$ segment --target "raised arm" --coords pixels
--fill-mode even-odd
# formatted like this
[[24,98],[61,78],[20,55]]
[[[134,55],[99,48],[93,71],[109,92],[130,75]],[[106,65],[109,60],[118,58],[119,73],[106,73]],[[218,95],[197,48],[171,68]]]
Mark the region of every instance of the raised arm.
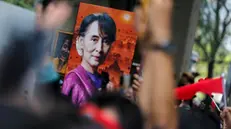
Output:
[[163,50],[157,49],[148,49],[154,46],[161,46],[167,42],[171,42],[171,22],[172,8],[173,2],[170,0],[143,0],[143,7],[137,7],[135,11],[137,16],[136,21],[138,33],[140,37],[141,49],[142,52],[145,52],[145,56],[143,56],[143,65],[144,63],[143,76],[144,80],[139,93],[139,103],[143,110],[145,117],[147,121],[147,125],[156,126],[167,129],[176,129],[177,125],[176,118],[176,112],[174,108],[174,101],[173,90],[174,86],[173,67],[172,59],[171,55]]

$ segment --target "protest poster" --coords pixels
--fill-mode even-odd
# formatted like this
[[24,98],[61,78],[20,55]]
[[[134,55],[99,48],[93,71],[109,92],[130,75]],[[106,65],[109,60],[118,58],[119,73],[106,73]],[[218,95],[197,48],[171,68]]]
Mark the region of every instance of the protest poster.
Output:
[[[126,11],[105,7],[89,4],[84,3],[80,3],[80,4],[76,20],[76,25],[75,25],[72,43],[66,71],[66,74],[80,65],[82,60],[82,56],[79,55],[77,50],[78,48],[78,42],[80,34],[80,27],[84,19],[92,14],[97,15],[107,14],[108,15],[113,19],[116,25],[116,38],[111,45],[108,53],[105,58],[106,58],[103,62],[99,64],[98,71],[99,73],[103,72],[107,72],[110,76],[109,78],[112,83],[117,86],[119,85],[120,80],[120,76],[123,74],[129,74],[131,69],[132,61],[134,54],[136,43],[137,38],[137,34],[134,27],[134,14],[135,13]],[[109,35],[105,31],[105,35]],[[99,28],[97,24],[95,27]],[[105,21],[105,25],[106,23],[108,21]],[[96,56],[100,56],[102,55],[98,55]],[[90,47],[92,46],[87,46]]]

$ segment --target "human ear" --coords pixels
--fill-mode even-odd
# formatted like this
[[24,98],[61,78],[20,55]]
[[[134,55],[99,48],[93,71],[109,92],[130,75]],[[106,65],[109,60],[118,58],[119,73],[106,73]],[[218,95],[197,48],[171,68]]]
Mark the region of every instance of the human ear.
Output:
[[76,47],[77,51],[80,56],[83,56],[83,37],[79,36],[78,38],[77,36],[76,43]]

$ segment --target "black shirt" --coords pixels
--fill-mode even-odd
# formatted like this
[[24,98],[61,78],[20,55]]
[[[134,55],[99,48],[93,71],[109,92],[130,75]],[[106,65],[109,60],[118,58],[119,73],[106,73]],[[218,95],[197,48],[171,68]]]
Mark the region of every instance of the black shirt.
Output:
[[219,118],[215,116],[216,115],[211,112],[207,111],[203,111],[199,109],[194,109],[188,110],[184,108],[179,108],[178,113],[179,111],[179,129],[220,129],[220,122]]
[[37,117],[31,113],[27,112],[17,108],[3,105],[0,105],[0,128],[3,129],[31,129],[37,125],[37,124],[41,122],[38,117]]

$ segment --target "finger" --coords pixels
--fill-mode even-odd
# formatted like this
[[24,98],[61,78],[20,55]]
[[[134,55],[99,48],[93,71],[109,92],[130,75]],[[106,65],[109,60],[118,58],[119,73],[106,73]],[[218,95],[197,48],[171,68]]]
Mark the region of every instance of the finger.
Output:
[[140,72],[140,67],[138,67],[140,66],[136,67],[137,72]]
[[222,112],[221,111],[220,116],[224,121],[225,115],[225,114],[226,113]]
[[139,87],[141,86],[141,83],[139,81],[135,80],[133,80],[133,84],[134,84]]
[[138,74],[134,74],[134,78],[137,80],[139,80],[140,76]]
[[142,85],[143,81],[143,77],[140,76],[139,79],[139,81]]
[[227,107],[224,109],[228,112],[231,112],[231,107]]
[[137,74],[134,75],[135,80],[138,80],[141,85],[143,82],[143,78]]
[[139,89],[139,87],[133,84],[132,86],[133,90],[134,91],[138,91]]

